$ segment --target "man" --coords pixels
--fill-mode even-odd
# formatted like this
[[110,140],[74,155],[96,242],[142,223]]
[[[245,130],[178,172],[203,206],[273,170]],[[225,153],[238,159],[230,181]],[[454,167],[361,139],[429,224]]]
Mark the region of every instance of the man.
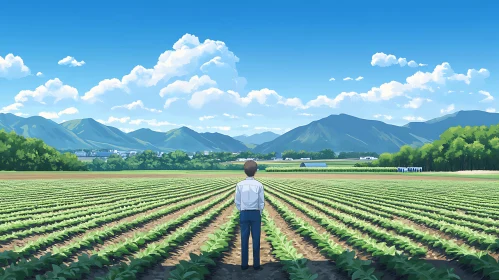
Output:
[[260,245],[261,223],[261,217],[264,206],[264,194],[263,185],[254,178],[258,168],[256,162],[252,160],[247,160],[244,165],[244,171],[247,177],[247,178],[236,185],[235,203],[237,208],[240,212],[241,244],[242,249],[241,262],[242,271],[248,269],[248,256],[249,236],[251,231],[251,233],[253,244],[253,268],[256,270],[261,270],[260,263]]

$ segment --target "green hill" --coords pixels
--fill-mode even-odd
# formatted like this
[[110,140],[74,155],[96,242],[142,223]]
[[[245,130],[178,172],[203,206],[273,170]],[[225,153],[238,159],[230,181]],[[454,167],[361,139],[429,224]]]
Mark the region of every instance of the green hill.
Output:
[[240,141],[244,143],[248,146],[249,145],[259,145],[273,140],[280,136],[281,135],[271,132],[267,131],[269,132],[264,132],[251,135],[243,135],[232,137],[235,139]]
[[345,114],[331,115],[327,117],[296,128],[269,142],[261,144],[253,149],[257,152],[281,152],[288,149],[297,150],[317,151],[328,148],[336,152],[347,151],[369,151],[381,153],[386,152],[397,152],[402,145],[409,145],[416,147],[439,138],[440,134],[450,127],[459,126],[477,126],[484,125],[488,126],[499,123],[499,114],[480,111],[462,111],[424,122],[412,122],[402,126],[397,126],[384,123],[380,121],[362,119]]
[[231,151],[233,152],[247,150],[248,148],[242,143],[234,139],[229,136],[218,133],[199,133],[187,127],[182,127],[177,129],[173,129],[165,133],[153,131],[149,129],[141,129],[128,133],[132,137],[136,139],[148,142],[163,150],[181,150],[193,152],[198,151]]
[[118,129],[113,127],[104,125],[90,118],[80,119],[68,121],[60,124],[63,127],[72,132],[80,138],[83,139],[94,147],[104,149],[139,149],[143,150],[148,149],[156,149],[156,147],[146,142],[138,140]]
[[405,125],[407,127],[411,129],[412,133],[428,139],[432,141],[439,139],[441,133],[442,133],[450,127],[459,125],[462,126],[480,126],[484,125],[487,126],[499,124],[499,114],[486,112],[477,110],[473,110],[471,111],[461,111],[438,118],[433,119],[425,122],[412,122]]
[[380,121],[362,119],[344,114],[332,115],[325,118],[310,123],[310,124],[296,128],[269,142],[261,144],[254,149],[257,152],[265,153],[274,151],[278,152],[282,152],[286,150],[296,150],[317,151],[325,149],[331,149],[336,152],[347,151],[383,152],[390,151],[396,151],[403,145],[409,144],[410,145],[419,146],[428,140],[412,135],[409,128],[386,124]]
[[48,145],[60,150],[71,149],[77,149],[90,148],[93,146],[81,138],[71,131],[52,121],[39,116],[34,116],[26,118],[18,117],[12,114],[0,114],[0,129],[3,128],[6,132],[14,131],[19,135],[31,138],[37,138],[43,140]]

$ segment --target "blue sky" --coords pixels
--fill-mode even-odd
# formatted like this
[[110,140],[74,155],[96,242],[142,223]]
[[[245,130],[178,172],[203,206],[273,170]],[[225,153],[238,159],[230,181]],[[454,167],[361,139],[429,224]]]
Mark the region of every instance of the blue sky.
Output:
[[409,121],[422,121],[461,110],[499,111],[498,97],[499,81],[496,75],[499,71],[499,21],[494,13],[499,7],[494,1],[419,1],[415,4],[402,4],[398,1],[253,1],[249,4],[215,1],[167,3],[163,1],[148,1],[142,4],[113,1],[86,1],[82,4],[64,1],[33,2],[29,4],[10,1],[1,5],[4,12],[0,18],[0,112],[16,114],[23,117],[41,115],[57,122],[73,119],[90,117],[128,132],[145,126],[162,132],[184,125],[201,132],[216,131],[231,135],[248,134],[269,130],[280,133],[331,114],[344,113],[367,119],[377,119],[401,126]]

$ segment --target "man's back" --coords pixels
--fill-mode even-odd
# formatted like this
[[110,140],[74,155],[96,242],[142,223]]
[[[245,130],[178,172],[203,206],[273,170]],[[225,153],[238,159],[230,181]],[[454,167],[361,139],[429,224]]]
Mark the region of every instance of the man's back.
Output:
[[255,161],[246,161],[244,165],[244,171],[247,177],[246,179],[236,184],[235,204],[240,213],[241,245],[242,252],[241,257],[241,268],[244,270],[248,268],[248,249],[250,233],[253,240],[253,268],[260,271],[260,246],[261,224],[261,217],[264,207],[264,194],[263,185],[253,178],[258,168]]
[[263,185],[258,181],[252,177],[248,177],[248,178],[240,182],[236,186],[236,195],[235,200],[236,206],[240,211],[247,210],[263,210],[264,206],[264,196]]

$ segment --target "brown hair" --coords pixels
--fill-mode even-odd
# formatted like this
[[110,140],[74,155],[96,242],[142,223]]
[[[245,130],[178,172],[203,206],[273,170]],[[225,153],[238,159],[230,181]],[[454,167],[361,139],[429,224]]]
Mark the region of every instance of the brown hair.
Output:
[[258,168],[257,164],[256,162],[252,160],[249,160],[244,163],[244,170],[245,174],[249,177],[253,177],[255,174]]

